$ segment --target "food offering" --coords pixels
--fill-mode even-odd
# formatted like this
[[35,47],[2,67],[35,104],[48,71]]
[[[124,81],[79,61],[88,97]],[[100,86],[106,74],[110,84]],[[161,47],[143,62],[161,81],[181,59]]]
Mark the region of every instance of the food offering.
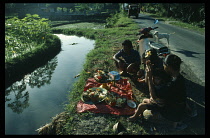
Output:
[[94,88],[89,88],[87,91],[83,92],[81,99],[82,101],[89,104],[93,104],[101,102],[104,100],[107,94],[107,90],[103,88],[97,87],[92,87]]
[[105,101],[108,105],[118,107],[124,107],[126,104],[126,98],[122,97],[117,94],[113,92],[110,93],[109,92],[105,99]]
[[107,83],[109,80],[108,81],[109,77],[105,71],[101,70],[97,70],[95,74],[94,72],[94,78],[97,82],[102,83]]
[[115,106],[116,104],[116,97],[112,94],[109,93],[106,97],[105,100],[106,104],[110,105],[111,106]]
[[126,104],[126,98],[117,98],[116,103],[116,105],[114,106],[119,107],[124,107]]

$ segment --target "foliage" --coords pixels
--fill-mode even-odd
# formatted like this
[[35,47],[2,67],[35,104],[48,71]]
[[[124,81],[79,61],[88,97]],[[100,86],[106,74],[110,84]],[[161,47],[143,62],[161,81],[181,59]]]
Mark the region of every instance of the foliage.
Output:
[[51,34],[52,35],[49,35],[46,41],[46,42],[36,46],[33,50],[34,51],[30,51],[13,58],[7,59],[7,61],[5,63],[5,86],[6,88],[16,81],[20,79],[26,74],[33,71],[38,67],[42,66],[43,65],[55,56],[61,49],[61,43],[60,39],[56,36]]
[[156,15],[171,17],[182,21],[188,23],[192,23],[196,24],[201,27],[205,27],[205,4],[203,3],[159,3],[155,4],[151,3],[145,3],[147,4],[142,4],[143,10],[144,8],[146,12],[153,13],[158,14]]
[[110,18],[109,16],[106,20],[106,28],[110,28],[115,26],[119,26],[124,27],[131,23],[132,21],[128,18],[127,17],[125,13],[121,12],[119,13],[113,14],[112,13]]
[[[119,10],[119,8],[120,4],[118,3],[6,3],[5,6],[5,12],[8,16],[8,14],[16,13],[25,14],[25,11],[29,12],[34,13],[33,10],[34,12],[33,8],[39,9],[40,13],[39,11],[40,16],[43,12],[40,7],[53,8],[54,8],[55,12],[61,11],[63,13],[71,13],[84,12],[88,13],[91,12],[96,13],[107,12],[114,13],[114,12]],[[23,9],[29,9],[27,10],[21,10]]]
[[106,25],[107,28],[109,28],[113,27],[119,18],[119,14],[118,13],[116,14],[111,14],[111,17],[108,17],[106,20],[107,24]]
[[21,19],[20,19],[16,17],[9,19],[6,20],[5,25],[5,58],[6,60],[11,58],[14,57],[22,55],[27,52],[31,51],[38,45],[45,43],[46,39],[49,35],[50,33],[50,29],[49,20],[44,18],[40,18],[39,15],[35,14],[34,15],[28,14],[27,14],[25,18]]

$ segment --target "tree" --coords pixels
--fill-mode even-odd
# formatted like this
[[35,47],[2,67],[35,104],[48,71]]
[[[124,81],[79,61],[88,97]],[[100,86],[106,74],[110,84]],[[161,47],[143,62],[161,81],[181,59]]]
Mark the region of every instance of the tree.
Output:
[[205,4],[203,3],[158,3],[154,4],[152,3],[143,4],[145,5],[143,6],[146,7],[148,13],[149,12],[154,13],[159,15],[169,17],[173,17],[173,18],[181,20],[188,23],[196,22],[198,23],[202,21],[206,22],[205,21]]

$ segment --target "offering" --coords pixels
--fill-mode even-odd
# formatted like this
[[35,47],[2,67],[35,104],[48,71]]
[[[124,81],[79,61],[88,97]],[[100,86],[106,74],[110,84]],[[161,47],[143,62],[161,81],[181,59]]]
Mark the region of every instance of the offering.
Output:
[[113,106],[120,107],[124,107],[126,104],[126,98],[120,97],[117,93],[111,92],[110,94],[109,92],[105,99],[105,101],[108,105]]
[[120,107],[124,107],[126,103],[126,98],[117,98],[116,103],[116,105],[114,106]]
[[96,74],[95,72],[94,75],[94,79],[100,83],[107,83],[109,78],[109,76],[102,70],[97,70]]
[[81,99],[82,101],[87,103],[92,104],[100,102],[102,102],[105,98],[107,94],[107,90],[99,87],[94,87],[89,89],[85,92],[83,92]]
[[105,99],[106,104],[110,105],[111,106],[115,106],[116,104],[116,97],[114,95],[110,94],[109,93]]
[[116,104],[116,98],[112,96],[107,96],[105,99],[106,104],[110,105],[111,106],[115,106]]

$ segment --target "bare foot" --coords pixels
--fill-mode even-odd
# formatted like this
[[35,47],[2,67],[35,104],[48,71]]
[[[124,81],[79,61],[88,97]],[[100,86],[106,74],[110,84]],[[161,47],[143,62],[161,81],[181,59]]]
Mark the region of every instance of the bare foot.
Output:
[[145,79],[138,79],[137,81],[141,83],[145,83]]

